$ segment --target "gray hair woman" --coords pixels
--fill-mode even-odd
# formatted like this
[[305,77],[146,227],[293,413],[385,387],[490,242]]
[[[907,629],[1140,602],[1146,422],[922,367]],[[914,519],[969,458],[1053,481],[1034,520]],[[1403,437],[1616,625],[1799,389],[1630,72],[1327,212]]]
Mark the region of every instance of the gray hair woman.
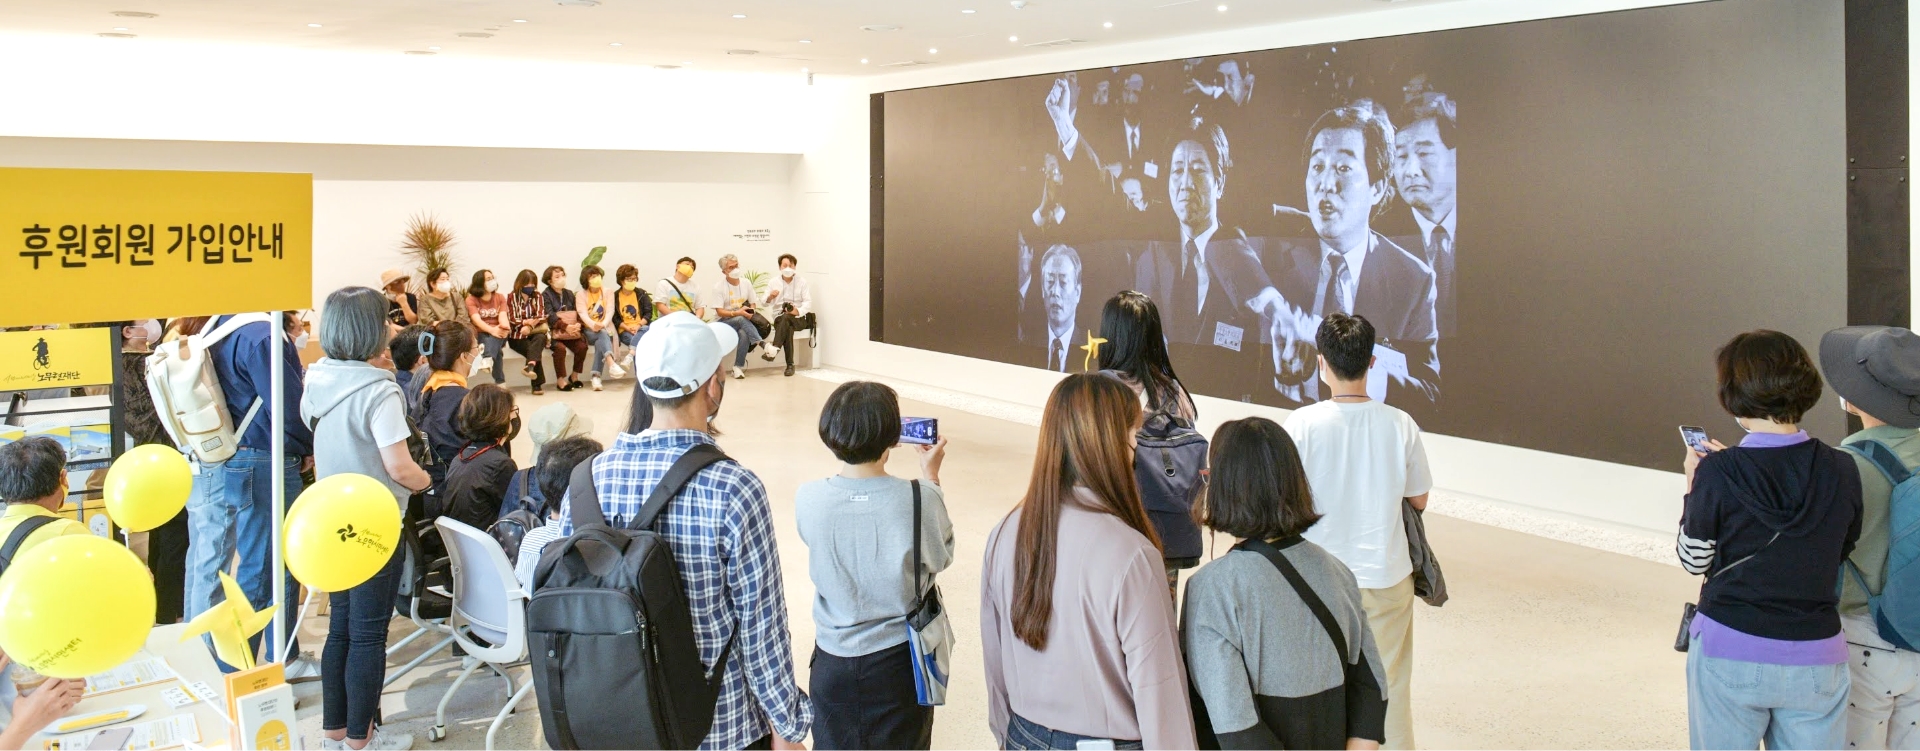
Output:
[[[348,473],[364,475],[385,483],[399,500],[430,486],[431,478],[410,456],[403,396],[392,372],[369,362],[386,359],[391,329],[387,322],[388,299],[378,291],[363,287],[346,287],[328,296],[321,316],[320,343],[326,356],[309,368],[301,407],[302,415],[315,434],[314,457],[316,478]],[[383,733],[373,726],[384,678],[387,627],[399,582],[400,556],[397,550],[388,564],[368,581],[346,591],[331,593],[330,627],[322,659],[324,749],[406,749],[412,745],[412,736]]]

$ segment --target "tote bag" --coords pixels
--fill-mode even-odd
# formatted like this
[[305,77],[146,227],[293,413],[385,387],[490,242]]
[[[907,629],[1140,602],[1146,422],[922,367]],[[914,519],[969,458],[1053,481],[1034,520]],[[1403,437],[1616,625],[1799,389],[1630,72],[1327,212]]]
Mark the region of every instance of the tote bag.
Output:
[[915,479],[912,483],[913,498],[915,582],[916,601],[906,620],[907,638],[912,663],[917,704],[924,706],[939,706],[945,704],[950,671],[953,633],[944,609],[937,584],[922,585],[920,573],[922,566],[921,539],[922,496],[920,482]]

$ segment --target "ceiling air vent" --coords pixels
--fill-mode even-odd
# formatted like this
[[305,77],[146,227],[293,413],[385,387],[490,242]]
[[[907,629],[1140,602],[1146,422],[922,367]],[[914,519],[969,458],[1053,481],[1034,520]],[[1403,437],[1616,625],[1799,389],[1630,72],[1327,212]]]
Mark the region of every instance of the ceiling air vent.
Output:
[[600,0],[555,0],[556,4],[564,6],[589,7],[594,7],[600,5]]
[[157,14],[149,12],[133,11],[114,11],[110,14],[117,17],[130,18],[141,18],[145,19],[156,18]]
[[660,64],[652,66],[652,67],[659,70],[679,70],[682,66],[670,64]]
[[731,49],[725,51],[725,54],[736,56],[753,56],[759,54],[759,50],[745,49]]
[[482,39],[487,38],[491,38],[494,34],[482,32],[459,32],[455,36],[465,38],[478,38]]
[[1023,46],[1030,48],[1055,47],[1063,47],[1083,43],[1087,43],[1085,39],[1063,38],[1049,41],[1030,43]]
[[96,36],[108,38],[136,38],[136,35],[131,33],[117,32],[106,32],[102,33],[98,33]]
[[880,67],[887,68],[902,68],[924,66],[934,64],[928,61],[909,60],[882,64]]
[[889,24],[872,24],[870,25],[864,25],[860,27],[862,30],[872,32],[889,32],[901,30],[901,26]]
[[418,56],[431,56],[437,54],[435,51],[425,50],[406,50],[403,54]]

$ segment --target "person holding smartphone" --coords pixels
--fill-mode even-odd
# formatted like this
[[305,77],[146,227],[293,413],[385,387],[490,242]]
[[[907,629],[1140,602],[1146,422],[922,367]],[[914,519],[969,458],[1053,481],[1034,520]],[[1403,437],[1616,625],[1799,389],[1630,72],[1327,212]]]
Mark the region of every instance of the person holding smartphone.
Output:
[[[838,386],[821,410],[819,437],[843,464],[839,474],[801,486],[795,500],[798,531],[809,550],[809,573],[817,591],[813,609],[816,632],[809,691],[815,708],[813,738],[819,749],[930,749],[934,709],[917,704],[912,659],[907,642],[907,618],[921,598],[915,582],[931,587],[933,579],[954,560],[954,535],[939,482],[947,443],[944,439],[915,447],[921,478],[915,482],[888,474],[885,464],[901,440],[902,423],[895,391],[880,383],[855,381]],[[919,498],[918,528],[915,524],[916,491]]]
[[1797,423],[1821,398],[1822,380],[1805,348],[1783,332],[1760,330],[1737,335],[1715,354],[1719,402],[1748,435],[1734,448],[1712,440],[1686,450],[1683,467],[1689,486],[1675,550],[1685,571],[1705,575],[1698,608],[1687,625],[1687,681],[1690,737],[1692,748],[1757,748],[1763,741],[1768,749],[1845,748],[1849,649],[1837,608],[1840,569],[1861,534],[1861,474],[1848,455],[1809,436]]

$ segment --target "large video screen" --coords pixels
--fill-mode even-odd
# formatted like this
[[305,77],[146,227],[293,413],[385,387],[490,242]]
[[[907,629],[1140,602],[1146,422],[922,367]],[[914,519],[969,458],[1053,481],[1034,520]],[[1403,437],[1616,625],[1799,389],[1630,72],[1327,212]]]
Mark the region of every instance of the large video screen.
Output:
[[[1734,332],[1778,328],[1815,349],[1820,332],[1844,323],[1846,300],[1843,37],[1841,0],[1721,0],[1712,2],[888,92],[882,98],[881,338],[889,343],[1072,373],[1085,369],[1104,303],[1122,289],[1147,293],[1159,308],[1178,375],[1194,393],[1291,409],[1323,398],[1312,335],[1325,315],[1341,312],[1367,317],[1379,336],[1370,389],[1433,432],[1670,470],[1680,454],[1676,423],[1717,424],[1711,353]],[[1836,406],[1808,417],[1817,434],[1837,439],[1842,416]]]

